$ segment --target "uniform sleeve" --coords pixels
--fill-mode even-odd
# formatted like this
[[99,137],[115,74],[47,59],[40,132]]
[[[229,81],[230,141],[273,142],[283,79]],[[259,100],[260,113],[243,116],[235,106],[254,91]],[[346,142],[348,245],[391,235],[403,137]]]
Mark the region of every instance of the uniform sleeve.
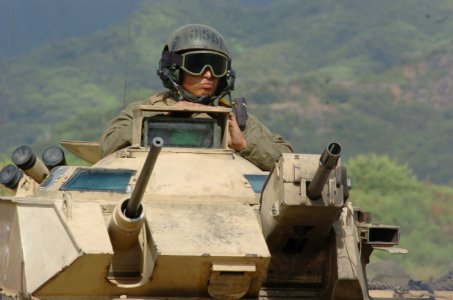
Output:
[[134,102],[129,105],[123,110],[113,119],[109,123],[106,129],[102,135],[100,139],[100,148],[101,156],[104,157],[109,154],[115,151],[126,147],[131,145],[133,121],[133,114],[132,116],[133,107],[139,104],[139,102]]
[[257,118],[250,114],[249,113],[245,129],[243,132],[244,136],[247,141],[247,147],[243,150],[239,152],[239,154],[253,163],[263,170],[269,171],[274,165],[279,156],[283,153],[292,153],[293,149],[289,142],[287,141],[279,135],[273,133],[260,122]]

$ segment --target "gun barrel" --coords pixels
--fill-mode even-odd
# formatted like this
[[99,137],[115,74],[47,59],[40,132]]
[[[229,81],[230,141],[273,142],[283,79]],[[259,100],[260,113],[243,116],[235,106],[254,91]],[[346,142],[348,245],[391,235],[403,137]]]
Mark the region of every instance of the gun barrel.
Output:
[[309,184],[307,190],[307,195],[310,199],[314,200],[319,199],[322,195],[322,191],[325,185],[332,170],[334,170],[337,164],[340,157],[341,149],[340,144],[334,142],[329,144],[321,155],[319,162],[319,166],[312,180]]
[[127,203],[125,214],[128,218],[136,218],[139,214],[139,210],[141,203],[142,198],[154,167],[155,163],[163,145],[163,139],[159,137],[155,137],[152,141],[151,147],[148,154],[141,172],[137,181],[137,183],[133,191],[132,195],[130,199]]

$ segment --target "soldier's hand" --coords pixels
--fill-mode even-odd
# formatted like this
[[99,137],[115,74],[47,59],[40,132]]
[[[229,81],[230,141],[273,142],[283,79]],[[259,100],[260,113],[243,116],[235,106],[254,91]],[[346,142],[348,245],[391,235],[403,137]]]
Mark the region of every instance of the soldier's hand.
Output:
[[228,146],[236,151],[240,151],[246,148],[247,146],[247,142],[241,131],[237,122],[236,117],[234,113],[230,113],[229,116],[229,137]]

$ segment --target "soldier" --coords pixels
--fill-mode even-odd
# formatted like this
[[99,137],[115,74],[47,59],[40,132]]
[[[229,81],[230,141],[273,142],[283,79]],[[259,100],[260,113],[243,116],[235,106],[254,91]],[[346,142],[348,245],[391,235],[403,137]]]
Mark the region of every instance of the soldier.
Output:
[[[235,75],[231,67],[231,58],[223,37],[220,33],[211,27],[199,24],[191,24],[180,27],[172,33],[164,47],[157,72],[167,90],[142,101],[131,103],[116,117],[111,121],[100,139],[100,149],[103,156],[130,145],[132,133],[132,112],[134,107],[143,104],[177,106],[221,105],[230,94],[234,86]],[[292,146],[280,136],[271,132],[251,114],[241,115],[240,123],[245,123],[240,129],[235,113],[230,113],[229,131],[230,137],[228,146],[263,170],[270,170],[281,153],[288,152],[293,152]]]

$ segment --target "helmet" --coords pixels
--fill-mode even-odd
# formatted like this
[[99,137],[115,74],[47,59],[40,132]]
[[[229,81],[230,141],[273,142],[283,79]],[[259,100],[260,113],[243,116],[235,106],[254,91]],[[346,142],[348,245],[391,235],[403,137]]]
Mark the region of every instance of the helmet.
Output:
[[[189,24],[179,28],[170,35],[163,49],[162,54],[157,72],[165,87],[169,89],[176,100],[186,100],[197,103],[210,104],[230,93],[234,88],[235,74],[231,67],[231,58],[223,36],[216,30],[208,26],[199,24]],[[204,71],[206,67],[210,68],[213,75],[219,78],[219,82],[218,87],[213,96],[207,97],[206,96],[200,97],[194,95],[182,88],[182,69],[194,75],[200,74]],[[201,55],[206,59],[206,65],[196,70],[190,71],[190,60],[188,54]],[[221,61],[214,61],[212,57],[221,58]]]

